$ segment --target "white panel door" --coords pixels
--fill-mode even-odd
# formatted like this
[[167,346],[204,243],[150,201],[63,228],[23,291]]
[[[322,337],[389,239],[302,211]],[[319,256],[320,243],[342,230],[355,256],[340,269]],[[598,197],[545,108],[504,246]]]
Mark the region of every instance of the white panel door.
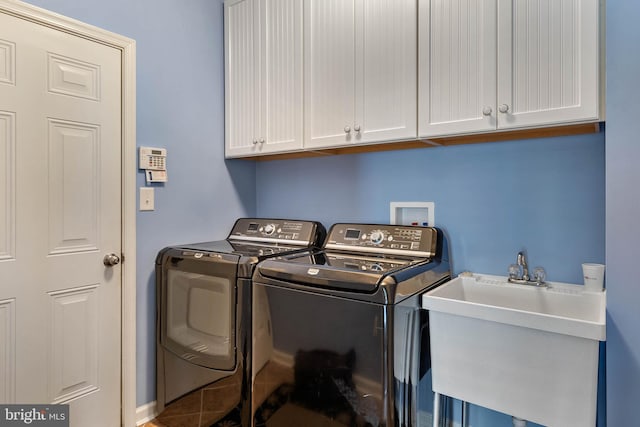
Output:
[[496,126],[496,114],[495,110],[496,96],[496,0],[427,0],[420,2],[419,19],[419,101],[418,111],[419,123],[418,135],[423,137],[494,130]]
[[358,0],[356,24],[356,116],[354,124],[355,138],[356,142],[386,141],[415,138],[417,134],[417,60],[416,56],[417,42],[417,4],[415,0]]
[[356,51],[355,46],[355,0],[304,0],[304,30],[305,38],[304,55],[305,101],[305,148],[320,148],[353,143],[355,108],[356,79],[355,72]]
[[120,425],[121,366],[121,266],[105,267],[103,257],[109,253],[121,254],[121,58],[118,50],[5,14],[0,14],[0,398],[3,403],[70,403],[71,427]]
[[498,2],[498,73],[499,77],[497,106],[501,109],[498,116],[498,129],[564,122],[597,120],[599,115],[599,30],[599,9],[598,0],[506,0]]

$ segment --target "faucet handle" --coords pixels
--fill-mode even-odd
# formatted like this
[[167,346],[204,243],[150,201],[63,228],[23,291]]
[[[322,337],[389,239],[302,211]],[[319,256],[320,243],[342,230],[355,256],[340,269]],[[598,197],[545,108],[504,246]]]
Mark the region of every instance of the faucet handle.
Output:
[[509,267],[508,271],[509,275],[509,278],[514,279],[519,279],[521,275],[521,269],[520,265],[516,264],[511,264]]
[[539,283],[544,283],[546,278],[546,273],[543,267],[535,267],[533,272],[534,280]]

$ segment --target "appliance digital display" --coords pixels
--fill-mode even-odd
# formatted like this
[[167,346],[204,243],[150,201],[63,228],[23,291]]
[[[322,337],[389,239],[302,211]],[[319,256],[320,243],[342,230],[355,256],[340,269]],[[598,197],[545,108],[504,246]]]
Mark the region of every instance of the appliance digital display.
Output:
[[356,229],[347,229],[344,237],[346,239],[358,239],[360,235],[360,230]]
[[250,223],[248,226],[248,231],[257,231],[258,229],[258,224],[256,223]]

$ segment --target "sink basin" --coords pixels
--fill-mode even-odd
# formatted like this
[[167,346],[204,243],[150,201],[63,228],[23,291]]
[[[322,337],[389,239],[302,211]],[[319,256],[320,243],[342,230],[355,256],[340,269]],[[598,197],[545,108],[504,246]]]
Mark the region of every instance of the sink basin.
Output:
[[431,354],[433,390],[442,394],[483,406],[547,426],[595,426],[596,414],[599,342],[606,339],[605,311],[606,307],[606,292],[584,292],[583,286],[550,282],[548,288],[514,284],[509,283],[505,277],[475,274],[456,278],[429,292],[423,298],[423,306],[430,311]]
[[605,312],[606,292],[583,292],[583,286],[550,282],[548,288],[513,284],[509,283],[505,277],[482,275],[474,275],[470,277],[459,277],[431,291],[425,299],[425,307],[431,310],[443,312],[557,333],[604,341],[606,337]]

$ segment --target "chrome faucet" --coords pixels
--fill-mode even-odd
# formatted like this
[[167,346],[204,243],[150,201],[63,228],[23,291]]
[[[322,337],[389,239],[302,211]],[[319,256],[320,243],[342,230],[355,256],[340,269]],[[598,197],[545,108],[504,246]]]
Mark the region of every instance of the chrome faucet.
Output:
[[508,281],[512,283],[536,286],[541,287],[547,287],[548,285],[545,281],[546,273],[542,267],[536,267],[534,270],[534,278],[532,281],[529,272],[525,251],[520,251],[517,255],[516,264],[512,264],[509,268],[509,276]]
[[522,275],[521,279],[526,281],[530,280],[530,279],[526,257],[525,253],[521,250],[517,255],[517,265],[522,267]]

